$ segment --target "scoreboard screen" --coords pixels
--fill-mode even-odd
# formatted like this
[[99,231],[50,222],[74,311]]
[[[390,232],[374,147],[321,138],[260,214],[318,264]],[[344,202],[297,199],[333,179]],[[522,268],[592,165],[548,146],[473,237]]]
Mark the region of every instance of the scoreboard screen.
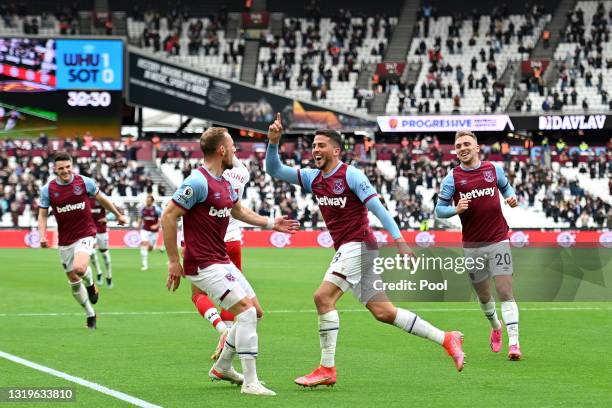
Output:
[[42,132],[54,137],[72,138],[81,137],[89,132],[94,138],[120,138],[124,70],[124,42],[119,39],[0,37],[0,138],[38,137]]

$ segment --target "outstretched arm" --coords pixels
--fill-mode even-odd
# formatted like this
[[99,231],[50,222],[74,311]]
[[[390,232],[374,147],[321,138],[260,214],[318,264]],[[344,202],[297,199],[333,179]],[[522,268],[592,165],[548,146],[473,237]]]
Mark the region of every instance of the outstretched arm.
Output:
[[292,184],[299,184],[298,169],[292,168],[286,165],[282,164],[278,152],[278,144],[273,144],[270,142],[267,149],[265,159],[266,167],[266,171],[271,177],[283,180]]
[[241,205],[239,200],[232,208],[231,213],[232,217],[251,225],[273,229],[280,232],[290,233],[293,234],[299,229],[299,222],[295,220],[291,220],[286,216],[277,217],[276,219],[270,219],[255,212],[249,208]]
[[116,216],[117,220],[120,225],[124,225],[127,224],[127,220],[126,216],[120,213],[114,204],[110,201],[106,195],[98,191],[95,197],[98,202],[108,211],[112,213]]

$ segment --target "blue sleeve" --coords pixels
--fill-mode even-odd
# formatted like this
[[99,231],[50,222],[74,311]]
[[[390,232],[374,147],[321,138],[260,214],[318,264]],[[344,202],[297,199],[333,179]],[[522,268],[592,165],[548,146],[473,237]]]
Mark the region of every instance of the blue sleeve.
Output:
[[317,169],[298,169],[298,178],[300,186],[307,192],[312,192],[312,182],[317,176],[321,171]]
[[435,208],[435,213],[438,218],[449,218],[455,215],[456,215],[456,211],[455,207],[450,205],[450,203],[448,203],[444,202],[439,199],[437,204]]
[[41,190],[41,192],[39,202],[39,207],[42,208],[49,208],[50,206],[49,190],[49,186],[47,183]]
[[377,195],[367,201],[366,206],[381,222],[383,226],[395,240],[402,237],[400,230],[395,221],[392,217],[388,210],[383,206]]
[[346,176],[349,187],[375,216],[379,219],[384,227],[394,239],[400,238],[401,234],[399,228],[389,212],[382,204],[375,190],[368,179],[363,172],[352,166],[348,166]]
[[451,169],[443,180],[441,184],[440,193],[439,191],[438,201],[443,201],[448,204],[452,203],[452,198],[455,192],[453,171]]
[[359,198],[365,204],[368,200],[377,195],[375,190],[368,179],[363,172],[352,166],[348,166],[346,176],[349,187]]
[[162,210],[160,206],[156,206],[156,214],[159,218],[162,214]]
[[266,167],[266,171],[271,177],[280,179],[288,182],[292,184],[299,184],[298,170],[282,164],[278,152],[278,144],[268,144],[265,160]]
[[191,209],[196,204],[206,200],[208,192],[208,187],[206,178],[198,171],[194,171],[191,175],[186,178],[173,195],[172,200],[175,204],[187,211]]
[[496,171],[497,181],[497,185],[504,198],[507,198],[515,195],[515,191],[510,184],[508,179],[505,174],[504,170],[501,165],[495,164],[494,165]]
[[451,205],[452,203],[452,198],[455,192],[454,182],[454,178],[452,169],[443,180],[438,197],[438,201],[435,208],[435,213],[438,218],[449,218],[456,215],[456,211],[455,207]]
[[87,192],[91,197],[93,197],[99,192],[98,187],[95,181],[91,178],[83,176],[81,176],[85,184]]

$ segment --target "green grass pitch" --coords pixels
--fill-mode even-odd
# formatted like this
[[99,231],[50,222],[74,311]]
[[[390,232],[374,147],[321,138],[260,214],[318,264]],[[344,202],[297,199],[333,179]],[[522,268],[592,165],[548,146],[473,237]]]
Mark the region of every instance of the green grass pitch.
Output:
[[[141,272],[139,250],[112,250],[115,288],[102,287],[100,301],[96,307],[99,317],[97,331],[86,331],[83,312],[73,299],[55,249],[45,250],[0,250],[0,350],[165,407],[269,406],[274,407],[366,407],[375,406],[396,407],[612,407],[612,365],[609,337],[612,332],[612,303],[520,303],[522,362],[507,362],[507,344],[499,355],[490,352],[488,344],[489,325],[475,303],[421,303],[403,304],[442,329],[460,329],[465,333],[466,369],[459,374],[441,347],[375,321],[349,294],[339,302],[341,325],[337,350],[338,384],[332,388],[302,389],[292,381],[317,366],[319,359],[317,324],[312,298],[333,253],[323,249],[244,249],[242,263],[266,313],[259,327],[260,355],[257,362],[260,376],[279,396],[272,398],[242,396],[236,386],[208,381],[209,357],[217,341],[217,334],[196,312],[191,302],[188,282],[184,280],[178,292],[171,294],[165,290],[166,254],[152,253],[149,271]],[[112,397],[0,358],[0,387],[76,387],[76,403],[22,403],[14,406],[116,407],[129,405]],[[57,315],[23,316],[36,313],[61,313]]]

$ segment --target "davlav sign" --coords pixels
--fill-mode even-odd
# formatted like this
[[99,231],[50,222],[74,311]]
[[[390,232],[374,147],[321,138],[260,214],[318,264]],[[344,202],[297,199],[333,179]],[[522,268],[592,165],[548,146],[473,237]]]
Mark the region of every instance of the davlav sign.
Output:
[[382,132],[429,132],[427,131],[442,132],[446,131],[451,132],[460,130],[481,131],[502,131],[506,129],[514,130],[514,127],[508,115],[430,115],[426,116],[380,116],[376,119]]
[[603,129],[606,121],[606,115],[561,115],[557,116],[539,116],[539,130],[580,130],[578,129],[588,130]]

